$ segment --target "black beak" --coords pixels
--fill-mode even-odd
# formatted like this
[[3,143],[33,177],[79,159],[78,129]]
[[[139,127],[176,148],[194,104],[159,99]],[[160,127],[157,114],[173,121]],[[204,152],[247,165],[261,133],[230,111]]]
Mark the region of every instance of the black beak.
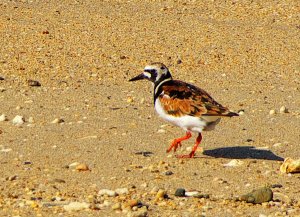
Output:
[[134,81],[141,80],[146,78],[144,74],[142,73],[137,76],[129,80],[130,81]]

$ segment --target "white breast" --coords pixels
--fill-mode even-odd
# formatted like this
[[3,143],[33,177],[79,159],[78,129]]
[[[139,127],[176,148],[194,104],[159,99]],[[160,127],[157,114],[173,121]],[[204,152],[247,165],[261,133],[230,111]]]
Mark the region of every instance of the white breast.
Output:
[[[160,102],[159,98],[157,98],[155,102],[155,109],[159,116],[165,120],[173,124],[180,127],[186,131],[198,132],[200,133],[207,125],[207,124],[206,120],[202,119],[202,118],[190,116],[188,115],[180,117],[176,117],[171,115],[168,115],[164,110]],[[218,118],[219,117],[215,118],[218,119]]]

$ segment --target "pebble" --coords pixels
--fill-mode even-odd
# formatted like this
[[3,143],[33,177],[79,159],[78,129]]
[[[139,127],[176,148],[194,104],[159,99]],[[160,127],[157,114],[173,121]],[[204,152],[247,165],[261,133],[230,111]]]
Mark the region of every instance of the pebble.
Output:
[[163,129],[160,129],[156,132],[159,133],[164,133],[167,132]]
[[129,217],[144,217],[148,216],[148,214],[147,207],[145,206],[141,207],[143,208],[137,209],[139,210],[132,212],[130,212],[126,215]]
[[4,78],[0,76],[0,81],[5,80]]
[[269,111],[269,114],[272,115],[276,114],[276,111],[273,109]]
[[24,117],[19,115],[17,115],[17,117],[16,115],[12,121],[13,124],[18,126],[23,124],[25,121]]
[[50,200],[55,201],[63,201],[63,198],[55,196],[56,197],[54,197]]
[[72,202],[67,205],[65,205],[63,206],[64,210],[69,211],[77,211],[85,209],[88,209],[90,206],[90,204],[85,202]]
[[129,192],[128,188],[119,188],[115,189],[115,192],[119,195],[125,195],[129,194]]
[[1,114],[3,115],[0,115],[0,122],[7,121],[8,120],[6,115],[5,114]]
[[280,167],[280,171],[283,173],[299,173],[300,171],[300,159],[295,160],[291,158],[290,159],[289,157],[285,159],[283,163]]
[[171,171],[166,171],[165,174],[167,176],[168,176],[175,174]]
[[130,103],[132,103],[134,101],[133,96],[132,98],[131,96],[127,98],[127,102]]
[[245,113],[245,111],[243,110],[239,110],[238,113],[240,115],[244,115]]
[[148,186],[148,184],[146,183],[142,183],[140,186],[143,188],[147,188]]
[[34,118],[33,117],[29,117],[28,120],[29,123],[34,123]]
[[186,196],[186,192],[185,189],[181,188],[178,188],[175,192],[175,196],[180,197],[182,197]]
[[153,187],[150,193],[154,195],[154,194],[158,194],[156,193],[160,190],[159,189],[156,185],[155,187]]
[[206,199],[210,198],[210,195],[208,194],[201,194],[199,193],[192,196],[195,198],[200,198],[198,199],[202,198]]
[[[0,152],[7,153],[13,150],[10,148],[5,148],[3,147],[0,151]],[[1,135],[1,130],[0,133]]]
[[273,193],[271,189],[266,187],[261,188],[257,189],[249,193],[241,196],[240,199],[242,201],[246,201],[247,203],[260,204],[264,202],[268,202],[272,200],[273,198]]
[[69,168],[75,167],[81,163],[78,162],[74,162],[68,165]]
[[158,191],[156,195],[156,199],[160,199],[167,198],[167,195],[165,190],[162,189],[158,190]]
[[274,188],[282,188],[284,186],[281,184],[273,184],[269,187]]
[[284,106],[283,105],[280,109],[280,113],[288,113],[288,109]]
[[282,146],[282,143],[276,143],[272,146],[274,147],[278,147]]
[[105,200],[102,205],[104,206],[102,207],[107,207],[111,205],[111,202],[107,200]]
[[121,203],[115,203],[112,207],[113,210],[120,210],[121,208]]
[[70,203],[63,201],[57,201],[53,202],[42,202],[42,207],[49,207],[62,206],[67,205]]
[[19,177],[16,175],[12,175],[14,176],[10,176],[5,179],[8,181],[13,181],[17,179]]
[[117,193],[115,191],[107,189],[101,189],[100,191],[99,189],[98,195],[102,196],[105,195],[112,197],[118,196],[117,195]]
[[128,202],[126,205],[128,207],[132,207],[130,208],[137,206],[139,205],[137,204],[141,204],[139,200],[135,199],[133,199],[129,201]]
[[27,82],[28,86],[36,87],[40,87],[41,85],[42,84],[38,81],[29,79]]
[[232,160],[226,164],[223,164],[223,166],[227,167],[231,167],[242,166],[240,165],[244,164],[244,162],[240,160],[234,159]]
[[90,170],[88,166],[86,164],[82,163],[80,164],[78,164],[75,169],[78,171],[89,171]]
[[56,118],[50,123],[57,124],[64,123],[65,122],[64,119],[60,118]]

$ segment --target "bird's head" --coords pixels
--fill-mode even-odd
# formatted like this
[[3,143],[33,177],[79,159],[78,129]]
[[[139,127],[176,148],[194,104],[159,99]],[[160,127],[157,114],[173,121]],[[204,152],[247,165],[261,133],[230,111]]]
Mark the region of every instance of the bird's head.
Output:
[[153,82],[155,84],[157,84],[167,79],[171,81],[172,77],[168,69],[164,64],[160,63],[153,63],[149,65],[148,65],[145,67],[143,72],[137,76],[129,80],[130,81],[135,81],[143,79],[146,79]]

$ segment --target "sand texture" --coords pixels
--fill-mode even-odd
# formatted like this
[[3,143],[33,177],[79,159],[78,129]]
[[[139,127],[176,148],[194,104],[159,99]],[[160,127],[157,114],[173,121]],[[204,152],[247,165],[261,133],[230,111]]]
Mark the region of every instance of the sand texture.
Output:
[[[251,1],[167,1],[33,0],[0,0],[0,163],[1,167],[0,186],[0,216],[148,216],[257,216],[261,217],[284,216],[300,216],[300,173],[286,174],[280,173],[280,166],[285,158],[300,159],[300,2],[296,0],[274,1],[255,0]],[[153,106],[153,88],[149,81],[128,82],[129,79],[141,73],[145,65],[152,62],[162,62],[168,66],[174,78],[186,81],[205,89],[221,104],[243,115],[222,120],[214,131],[204,132],[202,144],[203,152],[197,151],[195,159],[177,159],[174,153],[165,153],[172,139],[185,135],[184,131],[165,122],[156,115]],[[266,185],[274,192],[272,201],[255,204],[239,201],[239,197]],[[198,196],[179,197],[175,192],[178,188],[198,192]],[[196,136],[185,142],[177,154],[188,154]]]

